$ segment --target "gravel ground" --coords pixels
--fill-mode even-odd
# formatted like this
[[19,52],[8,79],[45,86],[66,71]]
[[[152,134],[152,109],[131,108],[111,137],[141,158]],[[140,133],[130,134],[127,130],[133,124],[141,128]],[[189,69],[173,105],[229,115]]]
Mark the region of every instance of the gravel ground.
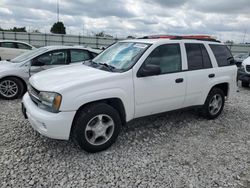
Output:
[[28,122],[22,116],[20,109],[20,100],[12,101],[0,101],[0,187],[125,187],[195,187],[199,188],[206,187],[250,187],[250,89],[244,89],[240,88],[240,92],[227,103],[224,112],[218,119],[209,121],[202,118],[192,111],[170,113],[156,117],[151,117],[137,120],[124,127],[116,143],[106,151],[94,154],[89,154],[81,150],[70,142],[53,140],[39,135],[33,131]]

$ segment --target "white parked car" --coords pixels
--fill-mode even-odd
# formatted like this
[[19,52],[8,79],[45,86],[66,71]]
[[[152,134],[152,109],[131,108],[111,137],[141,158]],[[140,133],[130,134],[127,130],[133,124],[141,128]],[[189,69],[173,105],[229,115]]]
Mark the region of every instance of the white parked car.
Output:
[[27,43],[19,41],[7,40],[0,40],[0,60],[9,60],[14,58],[27,51],[35,49],[35,47]]
[[146,39],[138,39],[121,41],[111,46],[91,61],[84,64],[65,68],[65,67],[44,71],[31,77],[29,91],[24,95],[22,108],[24,115],[29,121],[34,129],[43,135],[51,138],[64,140],[73,139],[83,149],[89,152],[96,152],[106,149],[114,143],[122,126],[133,119],[154,114],[190,107],[199,108],[203,115],[209,119],[216,118],[222,112],[225,100],[236,90],[236,80],[237,70],[231,53],[226,46],[212,39],[180,37],[163,38],[159,36]]
[[234,56],[234,58],[235,62],[238,67],[240,67],[243,61],[250,56],[250,53],[241,53]]
[[250,57],[249,57],[243,61],[239,69],[238,70],[238,79],[241,80],[242,87],[249,87],[250,81]]
[[47,69],[54,68],[60,66],[66,66],[75,64],[80,63],[80,64],[84,61],[92,59],[101,51],[95,49],[79,47],[65,46],[48,46],[26,52],[15,58],[9,61],[0,61],[0,98],[7,99],[15,99],[21,97],[27,90],[27,86],[28,80],[30,76],[36,73]]

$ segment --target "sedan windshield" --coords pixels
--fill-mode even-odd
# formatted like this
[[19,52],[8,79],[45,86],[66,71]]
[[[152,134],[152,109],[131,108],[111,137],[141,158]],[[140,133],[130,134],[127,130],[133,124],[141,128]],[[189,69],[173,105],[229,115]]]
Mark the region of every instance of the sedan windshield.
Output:
[[13,63],[19,63],[34,57],[37,55],[38,55],[48,50],[46,49],[48,48],[41,47],[43,48],[40,48],[28,51],[23,53],[10,61]]
[[104,65],[112,67],[117,70],[120,70],[125,71],[132,67],[150,45],[150,44],[143,43],[127,42],[118,42],[110,47],[94,59],[93,62],[100,65]]

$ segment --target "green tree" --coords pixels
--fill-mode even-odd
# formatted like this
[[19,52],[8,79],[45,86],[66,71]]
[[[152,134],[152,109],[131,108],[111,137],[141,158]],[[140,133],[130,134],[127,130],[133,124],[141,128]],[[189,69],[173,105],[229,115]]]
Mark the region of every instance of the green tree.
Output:
[[4,29],[0,28],[0,31],[4,31],[17,32],[27,32],[26,29],[26,27],[15,27],[8,29]]
[[51,28],[50,32],[52,33],[59,34],[66,34],[66,29],[63,23],[64,22],[56,22],[58,23],[54,23],[54,24]]

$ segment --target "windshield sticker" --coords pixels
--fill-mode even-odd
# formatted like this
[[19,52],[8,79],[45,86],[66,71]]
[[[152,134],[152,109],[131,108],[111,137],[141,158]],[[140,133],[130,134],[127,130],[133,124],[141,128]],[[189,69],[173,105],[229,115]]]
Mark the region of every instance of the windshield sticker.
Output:
[[143,44],[135,44],[134,47],[138,48],[142,48],[143,49],[147,47],[149,45]]

